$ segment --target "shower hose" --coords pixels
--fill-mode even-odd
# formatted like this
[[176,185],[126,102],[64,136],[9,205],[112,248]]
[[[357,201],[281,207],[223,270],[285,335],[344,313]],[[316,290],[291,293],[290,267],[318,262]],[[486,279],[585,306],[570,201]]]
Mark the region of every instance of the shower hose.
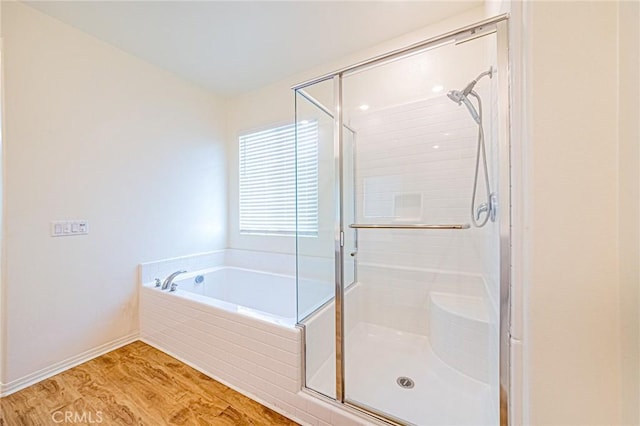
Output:
[[[476,98],[478,105],[478,118],[479,116],[477,143],[475,170],[471,206],[471,217],[473,225],[477,227],[483,227],[488,221],[491,215],[491,210],[493,207],[490,199],[491,195],[487,164],[485,142],[482,117],[483,117],[482,104],[480,96],[473,90],[469,93]],[[479,173],[480,159],[481,155],[482,156],[484,175],[484,180],[487,198],[486,205],[487,207],[486,214],[481,221],[480,218],[476,219],[476,199]]]

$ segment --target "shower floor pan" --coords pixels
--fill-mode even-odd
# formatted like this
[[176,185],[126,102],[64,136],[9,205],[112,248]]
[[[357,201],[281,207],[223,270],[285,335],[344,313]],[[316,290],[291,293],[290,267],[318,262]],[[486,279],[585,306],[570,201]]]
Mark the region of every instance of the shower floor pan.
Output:
[[[378,411],[388,414],[403,421],[422,426],[435,425],[487,425],[495,423],[493,400],[490,386],[461,373],[444,363],[433,351],[427,337],[368,323],[360,322],[348,335],[345,341],[345,400],[364,406],[373,407]],[[325,394],[331,394],[331,387],[335,385],[333,374],[335,362],[335,354],[326,360],[318,371],[306,385]],[[412,387],[402,387],[399,378],[409,378],[413,383]]]

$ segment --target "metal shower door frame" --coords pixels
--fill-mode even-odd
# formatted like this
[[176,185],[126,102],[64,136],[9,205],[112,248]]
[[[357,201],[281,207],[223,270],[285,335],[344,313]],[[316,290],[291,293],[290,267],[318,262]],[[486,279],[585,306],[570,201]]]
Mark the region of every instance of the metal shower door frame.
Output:
[[[402,424],[402,420],[393,418],[370,407],[364,406],[345,400],[344,341],[344,253],[345,229],[343,204],[344,198],[343,148],[344,144],[343,130],[344,124],[342,91],[343,93],[343,77],[377,66],[453,43],[461,39],[468,41],[487,34],[496,33],[498,72],[505,77],[499,79],[498,93],[499,105],[498,133],[499,137],[498,183],[500,190],[500,204],[504,207],[499,209],[500,302],[499,309],[499,385],[500,425],[509,425],[510,377],[510,314],[511,301],[510,297],[511,279],[511,189],[510,88],[508,24],[508,14],[503,14],[479,22],[355,64],[293,86],[292,89],[297,92],[305,88],[324,81],[333,80],[334,98],[334,123],[335,201],[334,254],[335,278],[335,297],[336,401],[347,407],[391,424]],[[305,382],[305,389],[326,399],[331,399],[307,387]],[[307,357],[303,347],[303,358]]]

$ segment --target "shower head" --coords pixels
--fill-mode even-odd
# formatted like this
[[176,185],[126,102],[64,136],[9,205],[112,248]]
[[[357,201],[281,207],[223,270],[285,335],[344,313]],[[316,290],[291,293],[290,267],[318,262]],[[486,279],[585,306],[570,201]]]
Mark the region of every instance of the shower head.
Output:
[[491,79],[493,75],[493,69],[491,66],[489,70],[482,73],[468,84],[462,91],[456,90],[449,91],[447,95],[451,100],[455,102],[459,105],[463,104],[466,106],[475,122],[480,125],[480,118],[478,113],[472,103],[469,101],[468,96],[471,93],[476,94],[473,91],[473,89],[477,83],[481,78],[488,75]]
[[456,90],[452,90],[447,93],[447,95],[451,100],[459,105],[460,105],[462,101],[466,96],[460,91]]
[[448,92],[447,96],[453,101],[460,105],[464,103],[472,117],[477,124],[480,124],[480,118],[475,108],[471,103],[468,98],[463,92],[457,90],[453,90]]

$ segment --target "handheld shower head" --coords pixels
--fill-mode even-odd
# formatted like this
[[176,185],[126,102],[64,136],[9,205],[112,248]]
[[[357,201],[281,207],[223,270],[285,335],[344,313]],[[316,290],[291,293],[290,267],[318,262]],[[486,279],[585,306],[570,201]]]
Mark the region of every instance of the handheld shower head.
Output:
[[477,124],[482,124],[478,113],[472,103],[469,101],[468,96],[470,94],[474,94],[473,89],[477,83],[481,78],[488,75],[491,79],[493,75],[493,67],[490,67],[489,70],[482,73],[468,84],[462,91],[454,90],[448,92],[447,96],[453,101],[459,105],[464,104],[469,111],[472,117]]
[[[474,180],[471,201],[471,221],[477,227],[481,227],[485,225],[489,219],[494,220],[495,214],[495,207],[494,196],[491,192],[487,162],[487,158],[484,137],[484,131],[482,121],[482,98],[473,90],[478,81],[483,77],[487,75],[491,78],[493,75],[493,68],[489,68],[489,70],[482,73],[475,79],[470,82],[462,91],[456,90],[449,91],[447,95],[452,101],[459,105],[464,104],[475,122],[478,124],[478,133]],[[480,161],[481,157],[484,171],[484,181],[488,201],[481,203],[476,210],[476,200],[479,172],[480,174]],[[477,109],[470,101],[469,96],[475,97],[477,103]],[[485,218],[480,221],[481,213],[486,213]]]
[[456,90],[452,90],[447,93],[447,95],[451,100],[459,105],[461,104],[462,100],[465,96],[460,91]]
[[468,110],[474,120],[478,124],[480,124],[480,118],[475,108],[468,98],[464,93],[457,90],[451,90],[447,95],[451,100],[455,102],[459,105],[464,104]]

